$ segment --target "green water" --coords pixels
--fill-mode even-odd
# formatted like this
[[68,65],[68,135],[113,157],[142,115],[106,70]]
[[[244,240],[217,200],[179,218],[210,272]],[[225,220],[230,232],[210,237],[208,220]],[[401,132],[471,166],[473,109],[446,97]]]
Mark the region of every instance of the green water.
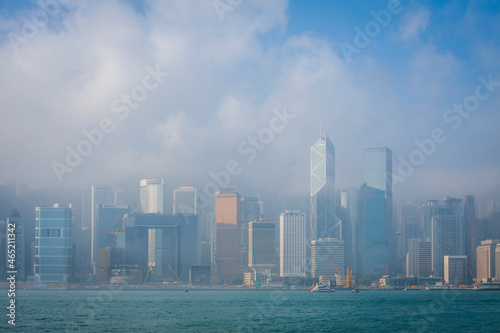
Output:
[[7,324],[7,291],[1,290],[0,300],[4,312],[0,328],[2,332],[174,332],[182,331],[195,332],[494,332],[500,332],[500,291],[481,292],[469,291],[362,291],[357,294],[345,291],[338,291],[334,293],[310,293],[306,291],[235,290],[191,290],[187,293],[180,290],[83,290],[19,290],[16,296],[16,327]]

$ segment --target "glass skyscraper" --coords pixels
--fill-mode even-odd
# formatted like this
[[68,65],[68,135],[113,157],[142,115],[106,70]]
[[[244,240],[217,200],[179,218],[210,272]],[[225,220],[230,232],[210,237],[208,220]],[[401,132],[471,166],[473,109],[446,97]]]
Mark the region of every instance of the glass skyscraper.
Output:
[[191,186],[184,186],[173,190],[173,200],[174,202],[173,213],[177,215],[190,215],[197,214],[196,199],[196,189]]
[[35,220],[36,224],[35,247],[35,262],[34,266],[35,272],[35,277],[37,282],[59,283],[67,283],[71,270],[71,234],[72,214],[71,205],[66,206],[56,204],[52,207],[36,207],[36,216]]
[[149,179],[142,179],[140,182],[140,201],[143,213],[148,214],[165,214],[165,183],[164,178],[151,178]]
[[335,150],[334,146],[326,134],[322,133],[321,138],[311,146],[310,153],[310,189],[311,209],[310,214],[311,236],[311,240],[317,240],[321,238],[331,238],[342,239],[342,227],[341,220],[335,215]]
[[[364,164],[365,182],[367,187],[383,191],[384,202],[377,203],[384,206],[385,224],[377,226],[382,229],[375,230],[370,227],[377,235],[383,232],[385,233],[386,250],[384,256],[386,257],[384,260],[380,259],[380,262],[385,261],[390,264],[392,255],[397,258],[397,251],[395,235],[393,231],[393,220],[392,213],[393,209],[392,196],[392,151],[385,147],[379,147],[375,148],[368,148],[364,150]],[[370,225],[371,216],[365,215],[367,225]],[[372,211],[381,214],[382,207],[378,207]],[[381,239],[377,239],[377,242],[381,242]]]

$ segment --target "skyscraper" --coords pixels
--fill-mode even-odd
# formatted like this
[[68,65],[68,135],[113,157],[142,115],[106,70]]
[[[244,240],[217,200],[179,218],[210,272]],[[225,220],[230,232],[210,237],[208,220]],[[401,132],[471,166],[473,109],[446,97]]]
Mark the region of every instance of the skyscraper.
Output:
[[249,223],[249,230],[248,265],[256,274],[263,273],[268,273],[269,278],[271,270],[276,266],[276,250],[275,227],[275,222],[267,221],[260,219],[259,220],[253,221]]
[[196,189],[191,186],[184,186],[173,190],[173,203],[174,201],[173,209],[173,213],[177,215],[190,215],[197,214],[196,199]]
[[235,191],[235,187],[226,187],[221,189],[216,194],[216,257],[223,279],[227,281],[235,280],[241,278],[240,269],[240,196]]
[[72,214],[71,205],[64,206],[55,203],[53,207],[35,207],[36,215],[35,260],[34,266],[36,282],[63,283],[67,283],[71,272],[71,234]]
[[311,241],[311,273],[314,278],[321,278],[330,281],[336,280],[335,275],[339,274],[332,262],[332,260],[342,275],[345,276],[344,263],[344,244],[343,242],[333,238],[324,238]]
[[432,263],[434,275],[442,277],[444,273],[444,256],[461,256],[465,254],[463,213],[461,200],[449,197],[444,197],[444,206],[437,216],[432,217]]
[[126,205],[105,205],[99,204],[97,208],[97,217],[93,229],[94,231],[92,239],[93,254],[92,263],[96,267],[99,263],[99,250],[108,247],[113,248],[117,248],[116,241],[118,236],[117,232],[122,230],[122,220],[125,214],[130,213],[130,206]]
[[165,214],[165,183],[164,178],[151,178],[149,179],[142,179],[140,182],[140,201],[142,209],[145,214]]
[[244,269],[248,267],[249,259],[249,223],[253,221],[258,221],[262,213],[261,210],[261,206],[257,197],[242,197],[241,199],[240,206],[241,210],[239,227],[240,231],[240,258],[241,268]]
[[473,264],[476,259],[476,248],[479,243],[477,239],[477,229],[475,207],[475,199],[473,195],[466,195],[464,205],[464,217],[465,239],[465,253],[467,257],[468,264],[474,266],[471,268],[474,274],[477,266]]
[[481,245],[477,247],[477,279],[490,278],[494,278],[496,274],[496,270],[495,251],[497,247],[500,243],[500,240],[493,240],[489,240],[481,241]]
[[286,211],[280,214],[280,277],[306,277],[306,267],[303,267],[306,263],[306,218],[305,214],[298,211]]
[[334,146],[326,134],[322,133],[320,139],[311,146],[310,153],[310,186],[311,208],[310,214],[311,234],[311,240],[317,240],[321,238],[333,238],[342,239],[342,223],[335,213],[335,150]]
[[375,278],[383,275],[388,265],[388,256],[386,236],[386,217],[385,192],[381,190],[363,184],[359,192],[359,221],[356,232],[357,248],[357,263],[356,272],[357,276],[361,276]]
[[432,272],[431,245],[430,239],[409,238],[408,242],[408,246],[406,274],[407,277],[415,276],[416,277],[429,277]]
[[368,148],[364,150],[364,164],[365,182],[367,186],[383,191],[385,198],[385,230],[387,246],[387,264],[392,263],[393,268],[394,268],[397,256],[397,240],[393,231],[393,217],[392,212],[393,208],[392,197],[392,151],[385,147],[380,147],[378,148]]

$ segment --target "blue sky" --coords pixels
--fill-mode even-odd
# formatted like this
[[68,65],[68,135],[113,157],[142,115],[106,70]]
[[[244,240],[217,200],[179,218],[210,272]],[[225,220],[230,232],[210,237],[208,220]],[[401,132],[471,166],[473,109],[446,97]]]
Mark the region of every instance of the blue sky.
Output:
[[[419,148],[415,142],[431,138],[434,128],[441,128],[447,137],[397,188],[401,200],[437,198],[447,195],[499,196],[500,188],[499,91],[494,91],[454,130],[443,118],[447,109],[473,95],[480,82],[478,77],[500,81],[500,1],[400,1],[401,12],[392,15],[388,25],[380,29],[348,62],[339,45],[355,45],[355,27],[365,32],[367,26],[375,22],[371,12],[387,11],[389,1],[284,1],[244,0],[219,15],[213,1],[106,1],[67,1],[31,36],[25,36],[24,25],[45,10],[34,1],[1,1],[0,6],[0,81],[2,107],[0,181],[17,180],[35,187],[53,185],[80,189],[94,183],[135,187],[139,178],[164,176],[172,189],[189,180],[202,189],[211,179],[210,173],[225,169],[227,161],[238,160],[243,171],[230,179],[243,194],[292,195],[308,193],[309,146],[318,138],[320,128],[328,133],[336,147],[337,187],[356,187],[363,182],[363,147],[386,146],[393,150],[395,170]],[[97,127],[103,118],[111,119],[116,128],[78,164],[60,178],[54,170],[54,162],[66,165],[67,147],[74,149],[86,138],[82,133]],[[110,109],[113,101],[140,85],[149,69],[157,67],[170,74],[122,120]],[[296,116],[248,163],[237,148],[269,126],[277,110],[285,109]],[[13,159],[20,160],[18,165],[7,163]]]

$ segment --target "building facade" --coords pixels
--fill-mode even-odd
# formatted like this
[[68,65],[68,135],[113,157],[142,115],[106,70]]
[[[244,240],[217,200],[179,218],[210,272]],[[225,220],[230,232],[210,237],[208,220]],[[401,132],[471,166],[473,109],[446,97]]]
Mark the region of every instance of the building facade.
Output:
[[217,262],[224,281],[239,280],[242,276],[240,258],[241,253],[240,244],[240,195],[236,192],[234,187],[221,188],[216,194],[216,258],[214,258]]
[[173,190],[173,213],[177,215],[190,215],[197,214],[197,194],[196,189],[192,186],[184,186]]
[[477,237],[477,226],[476,222],[475,201],[475,197],[472,195],[466,195],[464,203],[464,214],[465,248],[465,254],[467,257],[469,265],[473,265],[471,269],[475,275],[476,273],[477,263],[476,265],[472,264],[475,262],[477,256],[476,253],[476,249],[479,244]]
[[334,262],[337,268],[343,276],[345,276],[344,259],[344,242],[333,238],[323,238],[325,239],[313,240],[311,243],[311,269],[312,277],[316,279],[322,277],[327,280],[332,281],[336,280],[335,275],[339,275],[332,261]]
[[306,218],[305,214],[298,211],[286,211],[280,214],[280,277],[306,277],[307,270],[306,263]]
[[492,278],[496,277],[496,267],[495,252],[498,245],[500,245],[500,240],[493,240],[489,240],[481,241],[481,245],[478,246],[476,251],[477,259],[477,278],[480,280],[484,278]]
[[[8,269],[8,271],[17,271],[16,276],[17,281],[24,281],[27,277],[26,270],[25,241],[25,221],[16,210],[6,219],[5,229],[4,240],[5,248],[7,255],[12,249],[12,244],[14,245],[15,255],[15,269]],[[13,228],[11,227],[14,226],[15,240],[10,239],[8,230]]]
[[334,146],[326,134],[322,133],[321,138],[312,145],[310,149],[310,197],[311,201],[310,218],[310,232],[311,240],[317,240],[321,238],[333,238],[342,239],[342,223],[335,213],[335,206],[336,202],[335,191],[335,150]]
[[150,178],[140,180],[140,201],[143,213],[146,214],[165,214],[165,183],[164,178]]
[[36,207],[35,210],[36,215],[35,220],[36,225],[35,244],[35,259],[34,266],[35,278],[37,282],[58,283],[67,283],[71,273],[71,237],[72,215],[71,205],[64,206],[55,203],[53,207]]
[[260,220],[249,222],[249,238],[248,261],[248,266],[256,273],[268,273],[269,276],[271,271],[276,267],[276,255],[275,222]]
[[463,255],[464,256],[453,256],[446,255],[444,258],[444,279],[446,284],[455,285],[462,285],[467,283],[467,256]]
[[418,277],[427,277],[431,276],[432,272],[432,268],[431,243],[430,239],[409,238],[408,243],[408,248],[407,259],[406,276],[409,277],[413,276]]

